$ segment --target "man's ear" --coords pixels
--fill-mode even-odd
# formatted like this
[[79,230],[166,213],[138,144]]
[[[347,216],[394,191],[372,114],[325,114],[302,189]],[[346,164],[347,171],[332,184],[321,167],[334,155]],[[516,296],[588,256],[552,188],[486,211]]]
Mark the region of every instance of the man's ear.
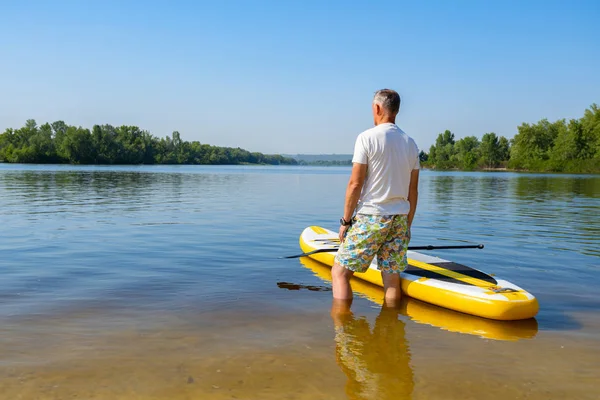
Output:
[[376,115],[381,115],[381,105],[376,103],[375,106],[375,111]]

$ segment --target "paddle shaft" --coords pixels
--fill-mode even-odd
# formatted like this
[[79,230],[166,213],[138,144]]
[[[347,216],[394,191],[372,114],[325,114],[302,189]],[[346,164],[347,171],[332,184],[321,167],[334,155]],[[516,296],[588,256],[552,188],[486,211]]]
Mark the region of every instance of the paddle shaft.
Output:
[[[431,245],[423,246],[409,246],[407,250],[432,250],[455,249],[484,249],[483,243],[478,245],[467,245],[445,246],[435,246]],[[337,247],[333,248],[319,249],[313,251],[296,255],[283,257],[284,258],[297,258],[307,256],[314,254],[326,252],[337,252],[338,248]]]

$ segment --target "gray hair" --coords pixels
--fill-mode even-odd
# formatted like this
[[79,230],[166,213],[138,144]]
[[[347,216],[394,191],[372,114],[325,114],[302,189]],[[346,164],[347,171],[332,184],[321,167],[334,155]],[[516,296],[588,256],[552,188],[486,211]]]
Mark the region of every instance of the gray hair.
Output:
[[399,110],[401,101],[399,95],[396,91],[389,89],[381,89],[383,90],[378,90],[375,94],[373,101],[374,104],[378,104],[389,113],[393,115],[397,114]]

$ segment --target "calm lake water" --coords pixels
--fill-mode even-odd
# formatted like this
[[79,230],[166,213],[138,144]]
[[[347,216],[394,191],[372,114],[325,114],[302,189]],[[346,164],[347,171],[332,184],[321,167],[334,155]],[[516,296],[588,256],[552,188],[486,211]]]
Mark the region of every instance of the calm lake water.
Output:
[[348,315],[332,319],[328,270],[318,264],[280,257],[299,253],[298,236],[305,227],[314,224],[337,230],[350,168],[173,166],[87,167],[0,164],[0,399],[306,399],[393,399],[547,398],[600,399],[600,290],[600,176],[498,173],[422,172],[419,203],[413,229],[412,245],[484,243],[485,250],[440,250],[433,254],[481,269],[524,287],[539,299],[541,309],[535,320],[518,323],[493,322],[439,309],[406,298],[402,310],[388,310],[380,306],[381,289],[357,286],[357,296]]

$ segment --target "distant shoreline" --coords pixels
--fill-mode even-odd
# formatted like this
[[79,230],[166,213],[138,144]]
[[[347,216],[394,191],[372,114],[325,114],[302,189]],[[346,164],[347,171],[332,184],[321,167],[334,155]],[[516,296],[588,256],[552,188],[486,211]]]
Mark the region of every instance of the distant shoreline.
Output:
[[[153,167],[186,166],[213,167],[240,167],[244,166],[251,167],[308,167],[344,167],[348,168],[352,165],[343,165],[303,164],[253,164],[249,163],[227,164],[80,164],[58,163],[12,163],[0,161],[0,165],[26,165],[30,166],[34,165],[45,166],[61,166],[84,167]],[[535,174],[562,175],[600,175],[598,172],[567,172],[545,171],[539,171],[518,169],[500,168],[492,168],[465,170],[455,168],[449,169],[438,169],[427,167],[420,167],[424,171],[447,172],[501,172],[512,173]]]
[[273,165],[293,165],[298,163],[292,158],[249,151],[241,148],[224,147],[211,145],[197,141],[183,141],[179,132],[174,131],[171,136],[159,138],[136,126],[94,125],[91,130],[78,126],[69,126],[63,120],[38,126],[35,120],[29,119],[22,128],[15,129],[9,128],[0,135],[0,160],[11,163],[38,164],[105,165],[180,165],[184,164],[197,165],[240,165],[244,164]]

